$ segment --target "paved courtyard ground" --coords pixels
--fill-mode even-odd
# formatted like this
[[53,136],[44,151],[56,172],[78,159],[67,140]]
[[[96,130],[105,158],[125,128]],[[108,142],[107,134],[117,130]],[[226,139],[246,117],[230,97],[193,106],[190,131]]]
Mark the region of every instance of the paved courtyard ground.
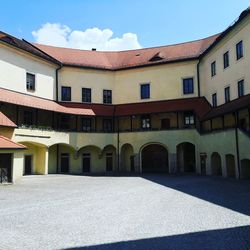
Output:
[[24,177],[22,181],[16,185],[0,186],[0,249],[85,249],[93,250],[98,249],[157,249],[200,249],[250,249],[250,182],[209,177],[183,176],[147,175],[131,177],[98,177],[51,175],[49,176],[36,176]]

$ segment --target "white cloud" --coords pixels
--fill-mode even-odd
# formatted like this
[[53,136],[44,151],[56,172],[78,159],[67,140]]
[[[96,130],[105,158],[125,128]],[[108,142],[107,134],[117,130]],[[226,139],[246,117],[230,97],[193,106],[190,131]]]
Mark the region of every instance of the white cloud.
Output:
[[71,30],[68,26],[57,23],[45,23],[41,28],[36,31],[33,31],[32,34],[36,42],[38,43],[57,46],[61,47],[65,47],[81,49],[85,49],[89,50],[93,48],[97,48],[97,50],[104,51],[113,51],[122,50],[137,49],[141,47],[136,34],[132,33],[127,33],[123,34],[121,38],[117,37],[113,37],[113,31],[109,29],[104,29],[102,30],[98,28],[91,28],[84,31],[78,30]]

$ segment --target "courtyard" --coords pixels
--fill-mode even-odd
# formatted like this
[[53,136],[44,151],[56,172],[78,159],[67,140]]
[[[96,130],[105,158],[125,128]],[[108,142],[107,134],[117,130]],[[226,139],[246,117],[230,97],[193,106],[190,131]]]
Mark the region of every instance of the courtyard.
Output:
[[250,249],[250,182],[216,177],[188,176],[175,176],[146,174],[137,176],[84,176],[64,175],[30,176],[25,177],[18,183],[14,185],[5,185],[0,187],[0,210],[1,214],[0,233],[1,249],[124,249],[246,249]]

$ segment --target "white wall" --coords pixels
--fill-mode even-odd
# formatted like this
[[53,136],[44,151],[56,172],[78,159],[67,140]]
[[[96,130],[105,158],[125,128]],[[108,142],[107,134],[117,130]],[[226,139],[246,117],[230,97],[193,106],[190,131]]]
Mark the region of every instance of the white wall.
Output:
[[[18,50],[5,45],[0,42],[0,87],[36,96],[41,97],[48,99],[55,99],[56,94],[55,77],[55,72],[56,66],[43,60],[41,60],[34,56],[29,55]],[[26,72],[30,73],[35,74],[36,80],[35,87],[35,91],[28,91],[26,88]]]

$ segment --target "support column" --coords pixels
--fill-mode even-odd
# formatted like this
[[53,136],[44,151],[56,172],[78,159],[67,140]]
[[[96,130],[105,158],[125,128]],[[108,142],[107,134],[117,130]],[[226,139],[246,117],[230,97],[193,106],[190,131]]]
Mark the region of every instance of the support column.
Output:
[[44,175],[47,175],[48,174],[48,170],[49,156],[49,150],[46,146],[45,150],[44,155],[45,153],[44,158],[45,156],[44,167]]
[[209,153],[207,154],[206,163],[206,175],[212,175],[211,162],[211,154]]
[[139,153],[135,153],[134,156],[134,162],[135,172],[142,173],[142,169],[140,159],[140,154]]
[[223,177],[227,177],[227,169],[225,155],[223,154],[221,154],[221,160],[222,174]]

